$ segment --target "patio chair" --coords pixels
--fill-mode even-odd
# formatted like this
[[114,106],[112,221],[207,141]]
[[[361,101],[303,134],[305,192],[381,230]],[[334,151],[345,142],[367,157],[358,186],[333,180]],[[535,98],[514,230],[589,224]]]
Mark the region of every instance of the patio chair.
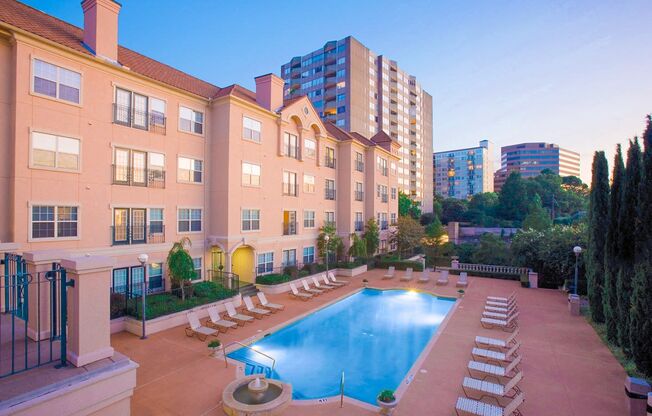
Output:
[[259,292],[258,291],[257,296],[261,305],[265,308],[267,308],[273,312],[279,311],[284,309],[284,305],[275,303],[272,303],[268,301],[264,292]]
[[200,321],[195,312],[188,312],[187,315],[188,322],[190,326],[185,328],[185,332],[188,337],[196,335],[199,340],[204,341],[206,340],[208,336],[217,336],[218,331],[214,329],[201,325]]
[[520,392],[512,399],[510,403],[503,407],[490,404],[480,401],[464,397],[459,397],[456,404],[456,412],[458,416],[468,414],[476,416],[502,416],[523,415],[517,408],[524,402],[524,393]]
[[249,295],[245,295],[247,296],[243,296],[243,301],[245,305],[247,312],[253,315],[257,319],[262,319],[262,317],[266,316],[271,314],[271,310],[260,308],[255,307]]
[[514,291],[508,296],[510,297],[503,297],[487,296],[487,300],[496,302],[507,303],[511,301],[516,299],[516,291]]
[[291,292],[288,293],[293,297],[297,299],[302,299],[300,300],[306,301],[312,298],[313,296],[312,294],[299,291],[293,282],[292,282],[288,285],[290,285]]
[[325,273],[324,272],[321,276],[323,282],[326,284],[335,288],[337,288],[341,287],[345,285],[345,283],[336,281],[334,282],[329,279]]
[[395,266],[390,266],[385,274],[384,273],[383,279],[390,279],[394,278],[395,272]]
[[467,369],[470,376],[473,377],[472,371],[478,373],[484,377],[492,377],[498,380],[505,380],[513,378],[519,370],[518,367],[523,356],[519,355],[505,367],[497,365],[472,360],[468,362]]
[[492,312],[494,312],[506,314],[510,314],[518,310],[518,305],[514,303],[514,304],[506,306],[508,307],[499,306],[495,306],[485,305],[485,311]]
[[303,286],[304,291],[315,295],[319,295],[325,292],[323,290],[315,288],[314,289],[309,287],[308,282],[304,279],[302,279],[301,282]]
[[254,318],[250,316],[238,313],[235,308],[232,302],[226,302],[225,305],[226,311],[230,319],[237,323],[241,326],[248,322],[253,322]]
[[328,279],[334,284],[346,285],[350,284],[350,281],[341,280],[337,279],[336,278],[333,272],[329,272],[327,275]]
[[506,308],[512,307],[517,305],[517,302],[515,298],[507,302],[497,301],[493,301],[487,300],[486,302],[486,306],[492,306]]
[[479,348],[473,348],[471,353],[474,360],[484,359],[485,360],[495,362],[510,362],[518,356],[518,350],[520,347],[520,342],[515,343],[517,344],[512,345],[510,349],[506,352],[502,352]]
[[516,312],[514,309],[510,310],[509,309],[505,309],[505,313],[501,312],[487,311],[488,310],[483,311],[482,317],[489,318],[506,320],[511,316],[515,314]]
[[417,282],[420,283],[428,283],[430,280],[430,271],[429,269],[425,269],[422,273]]
[[461,272],[458,279],[456,283],[456,287],[467,287],[468,285],[468,276],[467,272]]
[[505,349],[511,347],[512,343],[516,342],[516,337],[519,333],[519,329],[517,329],[509,335],[509,337],[504,340],[496,338],[477,336],[475,338],[475,344],[479,347],[483,346],[487,348],[494,348]]
[[206,326],[211,327],[223,332],[227,332],[231,328],[237,327],[237,324],[234,322],[222,319],[218,310],[216,306],[212,306],[207,309],[208,310],[209,318],[205,322]]
[[317,288],[319,290],[328,291],[332,290],[336,288],[335,286],[329,284],[329,285],[324,284],[322,285],[314,275],[312,278],[311,278],[316,289]]
[[407,268],[402,277],[401,275],[400,281],[411,281],[413,277],[413,268]]
[[437,285],[447,285],[449,282],[449,271],[447,270],[443,270],[438,273],[440,273],[438,278],[436,282]]
[[518,319],[519,312],[517,312],[512,315],[506,320],[495,319],[491,318],[481,318],[481,325],[485,328],[492,329],[497,327],[505,331],[513,332],[518,326],[517,318]]
[[512,399],[522,391],[518,385],[523,377],[523,371],[519,372],[505,384],[496,383],[470,377],[465,377],[463,380],[462,387],[465,395],[470,398],[477,400],[470,393],[480,394],[479,400],[489,395],[494,398],[500,403],[501,399],[507,398]]

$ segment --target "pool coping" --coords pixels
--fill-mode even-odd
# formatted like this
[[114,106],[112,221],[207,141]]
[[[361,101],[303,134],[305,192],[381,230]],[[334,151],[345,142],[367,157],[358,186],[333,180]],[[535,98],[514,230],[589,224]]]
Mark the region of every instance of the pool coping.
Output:
[[[353,291],[338,297],[316,308],[307,311],[289,320],[274,326],[264,331],[260,330],[257,334],[240,341],[243,344],[249,346],[259,340],[295,322],[321,310],[331,305],[356,294],[366,289],[371,289],[383,291],[395,290],[412,291],[426,294],[441,298],[453,300],[453,305],[442,322],[437,329],[435,333],[423,349],[397,387],[394,394],[398,403],[416,374],[416,370],[422,365],[426,357],[431,351],[435,343],[460,303],[460,299],[449,296],[444,296],[422,288],[388,287],[383,288],[370,286],[366,286]],[[342,396],[337,395],[314,399],[293,399],[291,404],[303,406],[319,405],[342,400]],[[343,394],[343,401],[371,411],[378,411],[380,407],[354,398]],[[243,347],[237,344],[229,347],[229,349],[223,352],[226,361],[236,366],[236,370],[241,361],[230,358],[228,354]]]

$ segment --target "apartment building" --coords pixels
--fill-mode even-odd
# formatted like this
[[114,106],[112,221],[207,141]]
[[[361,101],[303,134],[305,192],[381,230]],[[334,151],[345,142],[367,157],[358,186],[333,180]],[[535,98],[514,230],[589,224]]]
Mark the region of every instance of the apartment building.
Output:
[[[0,186],[6,193],[0,200],[0,241],[17,243],[23,251],[102,255],[114,258],[112,285],[114,292],[134,290],[147,273],[150,290],[164,290],[169,287],[165,259],[172,244],[187,236],[198,279],[207,279],[213,269],[237,273],[242,281],[255,282],[255,276],[289,264],[317,262],[316,239],[322,224],[333,223],[345,241],[369,218],[378,218],[382,227],[381,245],[387,246],[391,220],[397,216],[398,171],[402,148],[398,140],[384,133],[366,134],[349,133],[322,119],[307,97],[284,99],[282,78],[269,74],[256,78],[256,92],[234,85],[222,88],[191,76],[117,44],[119,4],[111,0],[84,0],[84,30],[12,0],[0,0],[0,172]],[[147,270],[136,260],[139,253],[149,254]]]
[[437,194],[447,198],[467,199],[478,193],[493,192],[494,187],[493,182],[494,178],[493,171],[493,144],[488,140],[482,140],[477,147],[437,152],[433,153],[434,187]]
[[294,57],[280,68],[284,80],[286,97],[290,98],[307,95],[322,119],[333,122],[338,126],[350,132],[355,132],[368,137],[382,131],[401,145],[397,167],[399,190],[422,202],[423,212],[432,212],[432,164],[431,160],[433,135],[431,95],[424,91],[415,76],[409,74],[399,67],[396,61],[391,60],[370,50],[351,35],[341,40],[327,42],[323,47],[305,55]]
[[548,169],[562,176],[580,176],[580,154],[574,151],[562,148],[555,144],[542,142],[530,142],[504,146],[501,149],[501,168],[495,172],[494,179],[494,188],[496,192],[499,192],[508,176],[512,171],[516,171],[520,173],[522,177],[527,178],[538,176],[542,170]]

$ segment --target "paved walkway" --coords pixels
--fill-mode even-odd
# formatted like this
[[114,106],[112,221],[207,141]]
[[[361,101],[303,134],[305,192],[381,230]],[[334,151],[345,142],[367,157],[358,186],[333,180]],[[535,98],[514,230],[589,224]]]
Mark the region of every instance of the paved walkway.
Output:
[[[558,291],[521,289],[517,282],[470,277],[470,287],[424,361],[419,371],[401,399],[394,415],[452,415],[457,396],[463,394],[460,385],[466,371],[475,335],[505,336],[502,331],[482,329],[479,320],[486,295],[507,295],[517,289],[520,310],[520,336],[524,378],[520,384],[527,398],[521,410],[528,415],[620,416],[625,414],[623,386],[625,372],[584,319],[569,316],[565,296]],[[139,363],[137,387],[132,403],[132,414],[137,415],[221,415],[221,391],[235,376],[234,365],[225,368],[224,361],[209,357],[205,342],[186,337],[181,326],[151,336],[143,341],[129,333],[117,333],[111,338],[114,348]],[[402,285],[396,278],[391,281],[381,280],[383,270],[375,270],[353,279],[352,285],[328,293],[307,302],[290,299],[287,295],[268,296],[269,301],[286,304],[286,310],[221,335],[220,340],[225,343],[248,338],[361,287],[363,278],[369,279],[371,286],[382,287],[399,286],[424,288],[438,294],[452,296],[456,294],[453,277],[448,287],[435,287],[434,282],[424,285],[414,283]],[[285,415],[369,415],[374,413],[349,403],[340,408],[337,403],[312,406],[292,405]]]

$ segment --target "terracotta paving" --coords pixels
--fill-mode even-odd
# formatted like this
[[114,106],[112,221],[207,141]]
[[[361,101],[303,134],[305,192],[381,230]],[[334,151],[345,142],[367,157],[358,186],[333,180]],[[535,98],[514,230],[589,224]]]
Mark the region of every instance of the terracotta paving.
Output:
[[[517,282],[470,277],[468,289],[420,367],[413,380],[404,393],[393,415],[453,415],[456,398],[463,394],[461,385],[476,335],[506,337],[502,331],[482,329],[479,321],[486,295],[507,295],[516,289],[520,308],[520,336],[524,378],[520,384],[527,398],[521,409],[525,415],[569,415],[618,416],[626,413],[623,389],[625,372],[583,317],[569,316],[565,295],[557,291],[524,289]],[[221,394],[224,387],[235,378],[235,367],[209,355],[205,342],[184,336],[184,327],[180,326],[151,336],[146,341],[126,332],[112,335],[113,348],[139,363],[137,386],[132,402],[132,415],[222,415]],[[291,299],[286,295],[268,295],[269,301],[286,304],[286,310],[219,336],[222,342],[241,341],[362,287],[362,278],[368,279],[371,287],[417,287],[443,295],[455,296],[454,275],[447,287],[416,283],[402,284],[396,277],[390,281],[380,279],[384,270],[375,270],[352,279],[352,284],[305,302]],[[371,415],[376,413],[345,402],[343,409],[336,403],[317,405],[293,405],[283,414],[292,415]]]

